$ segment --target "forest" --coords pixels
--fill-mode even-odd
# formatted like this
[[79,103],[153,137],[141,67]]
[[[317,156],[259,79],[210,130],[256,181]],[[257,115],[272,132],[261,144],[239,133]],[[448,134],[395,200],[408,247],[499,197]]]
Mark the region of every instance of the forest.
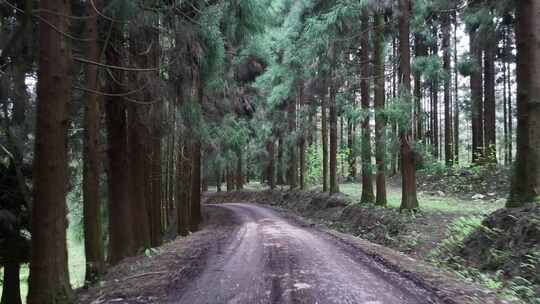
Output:
[[219,303],[540,303],[540,0],[0,0],[0,304]]

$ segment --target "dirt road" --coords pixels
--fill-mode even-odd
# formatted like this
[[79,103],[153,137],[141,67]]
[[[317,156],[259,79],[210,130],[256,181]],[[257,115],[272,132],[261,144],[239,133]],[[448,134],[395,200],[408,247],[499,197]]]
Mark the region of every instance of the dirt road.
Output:
[[171,295],[169,303],[202,304],[214,304],[235,303],[240,304],[293,303],[328,304],[363,303],[367,304],[398,303],[420,304],[425,303],[439,303],[431,294],[400,275],[384,267],[358,250],[353,250],[324,233],[309,227],[302,227],[266,208],[250,204],[225,204],[213,206],[210,208],[225,208],[233,213],[241,225],[229,242],[209,257],[203,272],[192,282],[183,288],[181,293]]

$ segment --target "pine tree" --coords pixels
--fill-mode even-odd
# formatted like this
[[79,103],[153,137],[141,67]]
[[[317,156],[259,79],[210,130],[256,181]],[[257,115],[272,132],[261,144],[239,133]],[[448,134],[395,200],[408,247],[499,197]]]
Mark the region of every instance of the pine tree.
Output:
[[40,4],[40,29],[39,38],[40,42],[38,84],[37,92],[38,96],[35,148],[33,175],[34,196],[32,212],[32,246],[30,268],[28,304],[61,304],[74,302],[69,279],[66,240],[66,193],[68,181],[68,170],[67,137],[72,88],[72,70],[71,43],[61,32],[69,32],[69,23],[67,18],[60,18],[47,12],[54,11],[67,16],[71,15],[70,0],[42,0]]

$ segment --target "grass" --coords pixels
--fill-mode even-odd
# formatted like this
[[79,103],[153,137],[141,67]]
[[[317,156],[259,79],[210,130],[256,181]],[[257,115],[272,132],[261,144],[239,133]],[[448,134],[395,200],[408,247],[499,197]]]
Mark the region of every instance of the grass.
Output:
[[[453,197],[436,196],[422,193],[418,193],[418,197],[420,206],[420,209],[429,212],[439,212],[459,214],[469,215],[472,214],[487,214],[504,207],[504,202],[498,201],[494,202],[480,201],[469,201],[463,200]],[[393,187],[388,187],[387,190],[388,205],[392,208],[399,208],[401,201],[401,189]],[[360,198],[361,194],[361,185],[349,183],[340,185],[340,191],[354,198]]]
[[[449,196],[438,196],[422,193],[418,194],[420,209],[427,212],[438,212],[449,213],[459,215],[477,215],[488,214],[504,207],[504,202],[500,201],[493,202],[489,201],[469,201]],[[387,185],[387,192],[388,206],[391,208],[399,208],[401,201],[401,189]],[[340,191],[358,201],[361,196],[361,185],[356,183],[340,184]],[[244,190],[249,191],[260,191],[268,189],[268,187],[257,182],[245,184]],[[209,192],[216,192],[216,187],[209,187]],[[311,189],[320,189],[320,186],[315,186]],[[225,190],[224,186],[221,190]]]

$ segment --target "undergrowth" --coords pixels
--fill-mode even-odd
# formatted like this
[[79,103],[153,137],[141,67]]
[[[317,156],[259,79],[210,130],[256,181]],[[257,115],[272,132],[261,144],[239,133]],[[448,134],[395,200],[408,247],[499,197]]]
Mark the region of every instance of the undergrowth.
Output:
[[[533,304],[540,304],[540,296],[537,289],[538,285],[534,281],[540,279],[537,268],[540,263],[540,248],[535,247],[526,255],[526,259],[520,263],[520,275],[509,278],[505,275],[503,270],[499,270],[493,273],[487,273],[469,265],[459,254],[460,250],[464,247],[464,240],[473,232],[478,229],[495,238],[502,232],[490,229],[482,225],[482,217],[476,216],[470,216],[457,218],[452,224],[448,226],[447,238],[440,242],[438,246],[429,253],[428,258],[431,262],[454,273],[459,277],[465,280],[478,283],[490,289],[496,290],[502,297],[511,300],[521,300]],[[490,253],[495,261],[502,264],[508,259],[512,258],[512,252],[509,250],[495,250],[491,249]]]

